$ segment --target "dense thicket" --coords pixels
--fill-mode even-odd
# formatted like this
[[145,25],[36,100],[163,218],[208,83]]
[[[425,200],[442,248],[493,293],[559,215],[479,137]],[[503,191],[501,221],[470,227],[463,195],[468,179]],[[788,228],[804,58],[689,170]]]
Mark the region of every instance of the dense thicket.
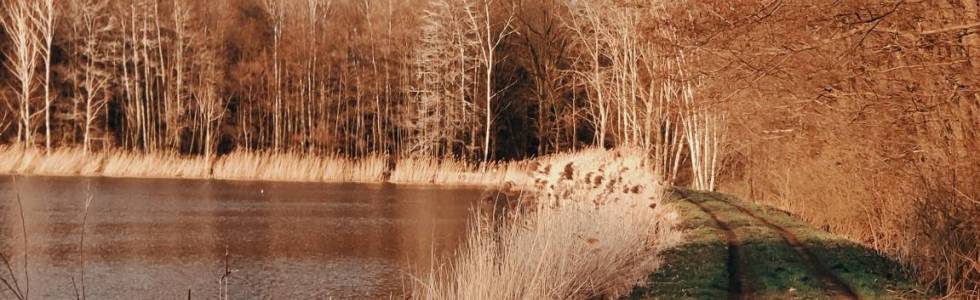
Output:
[[591,146],[637,145],[650,152],[661,177],[707,189],[722,189],[781,206],[817,224],[852,237],[913,265],[927,278],[947,290],[977,290],[980,279],[980,177],[980,100],[977,77],[980,66],[980,23],[977,0],[896,1],[888,0],[834,1],[687,0],[658,2],[621,0],[379,0],[348,1],[308,0],[7,0],[3,17],[2,58],[9,72],[1,72],[0,139],[42,147],[80,146],[212,155],[237,149],[359,156],[378,153],[486,160],[528,157]]
[[923,277],[948,290],[978,293],[980,278],[980,147],[980,72],[980,22],[976,0],[898,1],[733,1],[688,0],[679,2],[664,25],[676,28],[676,39],[666,42],[688,53],[686,68],[700,81],[696,92],[727,116],[725,162],[721,175],[724,189],[783,207],[823,227],[847,235],[914,265]]

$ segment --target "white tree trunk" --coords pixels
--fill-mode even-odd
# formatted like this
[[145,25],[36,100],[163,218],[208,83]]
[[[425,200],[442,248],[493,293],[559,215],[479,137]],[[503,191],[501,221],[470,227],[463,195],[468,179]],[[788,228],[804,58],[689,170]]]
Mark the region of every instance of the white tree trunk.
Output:
[[37,16],[35,17],[36,27],[39,35],[43,40],[43,48],[40,49],[43,56],[45,70],[44,79],[44,97],[45,137],[45,148],[47,152],[51,151],[51,111],[53,99],[50,94],[50,82],[52,49],[54,30],[55,9],[53,0],[43,0],[40,5],[35,6]]
[[33,146],[33,130],[32,123],[33,113],[30,105],[32,85],[34,78],[40,41],[36,35],[30,3],[25,1],[7,1],[6,13],[0,19],[0,23],[10,38],[13,49],[8,57],[10,68],[14,76],[20,82],[17,94],[19,100],[18,115],[18,140],[28,146]]

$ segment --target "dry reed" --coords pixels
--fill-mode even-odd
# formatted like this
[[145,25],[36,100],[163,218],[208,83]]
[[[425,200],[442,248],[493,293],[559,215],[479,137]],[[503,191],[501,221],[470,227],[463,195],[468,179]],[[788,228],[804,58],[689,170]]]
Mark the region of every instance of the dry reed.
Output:
[[474,164],[453,160],[444,160],[425,158],[400,158],[390,172],[390,178],[385,176],[389,158],[382,156],[371,156],[355,159],[338,156],[319,156],[290,153],[250,152],[235,152],[209,160],[202,156],[190,156],[164,152],[141,153],[113,150],[102,152],[86,152],[79,148],[68,148],[58,149],[46,154],[44,150],[14,146],[0,146],[0,174],[40,175],[51,176],[87,176],[240,180],[314,182],[347,182],[370,183],[387,182],[409,184],[494,185],[510,182],[516,184],[526,185],[529,181],[526,162]]
[[590,150],[585,152],[546,157],[536,173],[535,191],[532,208],[517,210],[495,222],[480,218],[471,229],[465,246],[448,267],[431,270],[412,284],[410,294],[415,299],[572,299],[614,298],[631,289],[656,268],[658,251],[677,242],[679,235],[670,229],[676,217],[672,210],[658,205],[664,193],[652,172],[647,171],[642,154],[632,151],[609,152]]

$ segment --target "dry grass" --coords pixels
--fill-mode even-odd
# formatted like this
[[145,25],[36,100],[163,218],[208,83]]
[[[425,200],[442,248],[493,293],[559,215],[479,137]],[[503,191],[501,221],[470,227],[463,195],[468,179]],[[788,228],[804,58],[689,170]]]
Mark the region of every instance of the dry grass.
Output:
[[[683,68],[690,74],[705,74],[697,79],[700,96],[714,100],[727,117],[725,167],[719,176],[723,191],[786,209],[815,225],[864,243],[912,267],[922,281],[951,297],[972,299],[980,297],[980,157],[980,83],[978,74],[980,41],[974,32],[953,30],[924,35],[917,28],[937,28],[976,22],[977,1],[887,2],[818,0],[783,6],[764,20],[743,26],[728,26],[728,21],[756,13],[759,6],[746,2],[735,5],[724,1],[688,0],[669,3],[667,17],[659,25],[670,28],[687,61]],[[867,29],[860,28],[857,15],[874,10],[881,19]],[[767,65],[762,68],[731,68],[734,61]],[[794,48],[801,51],[769,51]],[[701,39],[707,34],[718,39]],[[804,51],[799,45],[813,45]],[[719,51],[738,55],[718,55]]]
[[557,155],[543,158],[536,174],[535,194],[529,200],[535,205],[509,214],[495,222],[480,219],[472,228],[465,246],[448,267],[431,270],[412,284],[411,297],[418,299],[574,299],[613,298],[631,289],[658,266],[657,252],[679,240],[678,234],[670,229],[676,217],[672,210],[658,205],[663,196],[663,190],[643,162],[643,154],[631,151],[609,152],[593,150],[575,154]]
[[443,160],[428,158],[403,159],[399,162],[392,173],[390,181],[396,183],[418,183],[423,182],[437,184],[460,184],[483,185],[487,183],[502,183],[507,182],[524,185],[530,182],[527,162],[518,162],[475,164],[452,160]]
[[163,152],[151,153],[140,153],[115,150],[95,153],[86,153],[79,148],[62,148],[45,155],[44,150],[12,146],[0,146],[0,174],[11,174],[58,176],[88,176],[243,180],[313,182],[350,182],[371,183],[386,182],[412,184],[497,185],[507,182],[524,186],[530,182],[525,162],[506,163],[472,164],[458,161],[421,158],[403,158],[398,160],[388,179],[385,175],[388,158],[381,156],[373,156],[357,159],[335,156],[319,156],[289,153],[236,152],[221,156],[210,161],[202,156],[189,156]]
[[222,157],[214,163],[214,178],[238,180],[287,181],[336,182],[381,182],[384,169],[384,159],[377,157],[369,157],[358,160],[353,160],[340,157],[328,156],[324,157],[287,153],[250,153],[236,152]]
[[[980,298],[980,176],[980,138],[980,126],[973,112],[980,112],[980,104],[969,104],[921,114],[926,121],[915,123],[914,134],[896,133],[892,121],[883,118],[865,121],[875,126],[866,126],[858,130],[850,130],[846,122],[832,119],[815,128],[827,127],[831,129],[813,133],[818,141],[832,141],[829,145],[802,139],[786,139],[779,145],[763,145],[745,150],[746,161],[740,163],[738,179],[726,183],[724,190],[792,212],[810,223],[867,245],[908,265],[922,282],[951,298]],[[814,148],[824,149],[815,155]]]

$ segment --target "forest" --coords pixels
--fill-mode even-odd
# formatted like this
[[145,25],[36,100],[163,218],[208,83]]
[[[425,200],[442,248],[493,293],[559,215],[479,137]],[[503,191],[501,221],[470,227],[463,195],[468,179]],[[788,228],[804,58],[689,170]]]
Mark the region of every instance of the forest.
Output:
[[[557,1],[496,2],[424,1],[222,1],[202,3],[195,1],[9,1],[4,51],[9,71],[3,79],[17,87],[5,89],[2,135],[6,140],[45,148],[75,146],[91,149],[120,148],[142,151],[171,151],[190,154],[227,153],[236,149],[355,155],[386,153],[486,160],[527,157],[604,142],[615,143],[641,131],[640,112],[619,103],[632,124],[610,122],[614,101],[604,100],[599,108],[590,109],[589,96],[611,98],[631,87],[631,101],[651,101],[657,98],[638,86],[653,75],[634,62],[634,78],[614,78],[611,63],[627,63],[628,56],[613,62],[598,54],[609,48],[637,58],[636,45],[593,44],[587,39],[615,40],[613,35],[635,32],[640,11],[600,12],[591,3],[573,9]],[[616,21],[624,32],[604,32],[601,13],[624,13]],[[575,28],[565,22],[575,17]]]
[[730,1],[544,0],[6,0],[2,12],[0,92],[0,141],[40,149],[79,148],[86,152],[115,150],[213,157],[241,151],[358,157],[377,155],[455,159],[476,162],[522,159],[594,147],[639,147],[656,160],[657,174],[669,183],[727,192],[784,209],[812,224],[860,242],[915,268],[922,280],[944,291],[979,290],[980,276],[980,128],[980,8],[976,0],[907,1],[903,0],[817,1],[747,0]]

